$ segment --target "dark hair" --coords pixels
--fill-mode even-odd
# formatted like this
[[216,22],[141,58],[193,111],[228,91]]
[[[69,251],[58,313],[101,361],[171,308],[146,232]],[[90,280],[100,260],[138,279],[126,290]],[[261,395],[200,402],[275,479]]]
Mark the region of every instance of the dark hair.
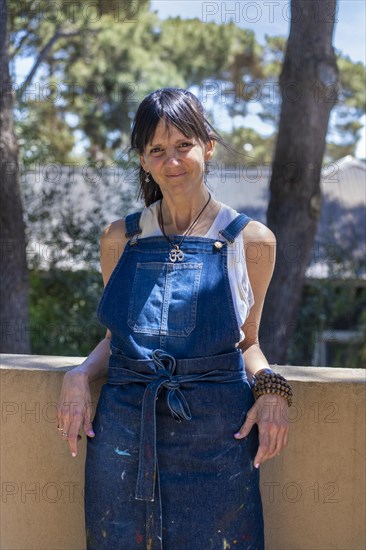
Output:
[[[174,126],[188,138],[194,137],[205,144],[211,140],[215,140],[230,149],[219,134],[207,120],[201,103],[196,96],[187,90],[178,88],[162,88],[151,93],[144,98],[139,106],[135,116],[132,128],[130,150],[143,154],[145,148],[152,140],[157,126],[160,120],[165,120],[168,133],[170,125]],[[140,188],[138,197],[143,197],[146,207],[162,197],[161,189],[151,176],[149,183],[145,182],[145,172],[141,165],[139,171]],[[206,165],[206,175],[209,170]]]

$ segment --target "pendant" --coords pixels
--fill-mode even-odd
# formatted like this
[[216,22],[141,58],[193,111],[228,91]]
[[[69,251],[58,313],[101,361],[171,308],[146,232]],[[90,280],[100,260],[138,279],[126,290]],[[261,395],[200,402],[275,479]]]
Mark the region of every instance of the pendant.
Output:
[[172,248],[169,254],[169,258],[171,262],[182,261],[184,258],[184,254],[182,250],[180,250],[179,245],[174,245],[174,246],[173,250]]

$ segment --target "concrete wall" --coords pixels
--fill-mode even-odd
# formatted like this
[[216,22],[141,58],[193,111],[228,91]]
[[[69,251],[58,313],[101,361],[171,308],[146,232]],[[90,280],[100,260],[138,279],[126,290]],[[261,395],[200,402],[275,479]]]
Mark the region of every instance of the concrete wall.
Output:
[[[294,406],[290,409],[291,427],[289,446],[281,455],[261,466],[262,493],[266,522],[266,550],[355,550],[365,548],[364,456],[365,452],[364,370],[277,366],[277,370],[290,380],[294,389]],[[85,456],[85,435],[79,445],[79,455],[75,460],[71,457],[67,446],[56,433],[56,405],[64,371],[82,362],[82,358],[43,356],[3,355],[1,373],[2,420],[1,425],[1,530],[0,547],[4,550],[81,550],[85,548],[83,509],[83,472]],[[101,384],[94,384],[92,403],[96,403]]]

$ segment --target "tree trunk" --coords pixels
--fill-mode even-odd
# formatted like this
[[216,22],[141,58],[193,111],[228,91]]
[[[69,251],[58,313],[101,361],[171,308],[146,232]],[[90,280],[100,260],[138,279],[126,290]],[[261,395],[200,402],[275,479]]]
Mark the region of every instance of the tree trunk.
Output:
[[320,214],[321,202],[320,178],[330,112],[338,98],[338,71],[332,41],[337,5],[337,0],[291,0],[291,26],[280,81],[282,100],[281,112],[270,186],[270,200],[267,212],[267,225],[274,232],[277,242],[276,265],[263,310],[260,337],[261,348],[271,364],[282,364],[286,362],[287,349],[291,339],[296,340],[296,318],[306,271],[311,257],[312,246]]
[[20,182],[18,156],[18,147],[13,125],[13,111],[14,95],[11,91],[11,80],[9,70],[7,22],[7,5],[6,0],[0,0],[0,149],[0,167],[1,189],[0,214],[0,270],[1,274],[0,295],[0,351],[4,353],[30,353],[30,347],[28,329],[28,276],[25,245],[25,229],[20,189]]

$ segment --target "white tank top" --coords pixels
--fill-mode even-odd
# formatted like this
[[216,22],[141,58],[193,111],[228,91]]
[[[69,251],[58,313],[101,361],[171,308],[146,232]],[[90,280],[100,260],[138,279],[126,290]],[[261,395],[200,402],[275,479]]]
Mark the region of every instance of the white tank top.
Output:
[[[240,337],[240,341],[243,341],[245,336],[241,328],[245,321],[254,302],[254,297],[248,276],[242,232],[240,232],[233,243],[228,243],[228,254],[227,258],[229,279]],[[160,199],[149,206],[143,209],[140,220],[140,227],[142,231],[140,238],[163,235],[158,222],[158,208]],[[203,237],[215,239],[220,239],[219,231],[224,229],[238,214],[238,212],[220,201],[220,209],[209,230]]]

